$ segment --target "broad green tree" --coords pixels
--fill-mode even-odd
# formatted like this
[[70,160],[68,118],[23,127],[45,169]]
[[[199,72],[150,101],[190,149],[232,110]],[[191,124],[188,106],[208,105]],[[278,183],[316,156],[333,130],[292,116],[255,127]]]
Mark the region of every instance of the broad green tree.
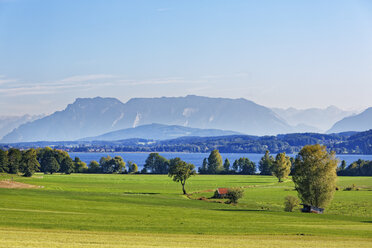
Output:
[[222,172],[224,170],[223,165],[222,158],[218,150],[213,150],[210,154],[208,158],[208,170],[207,170],[209,174],[218,174]]
[[284,153],[280,153],[278,154],[277,154],[274,162],[272,166],[271,167],[272,174],[277,177],[279,182],[282,182],[283,180],[283,179],[287,178],[290,173],[291,169],[291,162],[289,157]]
[[100,166],[103,173],[123,173],[125,170],[125,166],[126,164],[121,156],[116,156],[113,158],[112,158],[109,156],[105,157],[102,157],[100,160]]
[[100,166],[98,162],[94,160],[92,162],[91,160],[88,166],[88,172],[91,173],[99,173],[100,171]]
[[314,145],[308,145],[303,147],[297,156],[295,162],[293,176],[293,180],[295,184],[295,187],[303,204],[309,205],[322,208],[326,207],[331,201],[335,192],[337,176],[336,171],[338,162],[334,152],[328,153],[326,147],[318,144]]
[[54,156],[47,156],[45,160],[44,173],[48,173],[52,174],[59,171],[60,167],[60,166]]
[[5,173],[3,172],[7,173],[9,169],[8,164],[8,152],[4,150],[0,149],[0,173]]
[[69,174],[73,173],[75,168],[73,160],[68,156],[69,157],[64,157],[62,161],[61,160],[60,170],[62,173]]
[[145,170],[155,174],[167,174],[169,169],[169,160],[165,158],[157,153],[150,153],[147,159],[146,160],[144,167]]
[[261,159],[259,162],[259,166],[260,174],[263,175],[270,175],[272,174],[271,170],[272,164],[273,166],[275,159],[274,161],[273,155],[272,157],[267,149],[265,153],[265,154]]
[[59,170],[60,165],[58,162],[55,158],[55,154],[52,148],[48,147],[44,147],[46,148],[39,149],[38,152],[38,160],[40,164],[40,170],[45,173],[50,173],[49,169],[51,168],[50,164],[49,164],[52,159],[50,158],[54,158],[53,164],[54,164],[54,160],[58,165],[59,166],[55,165],[52,166],[57,166]]
[[173,178],[173,181],[178,182],[180,182],[182,186],[183,194],[187,194],[185,187],[185,186],[187,179],[196,174],[195,167],[194,165],[190,163],[186,163],[186,162],[177,157],[178,158],[171,159],[170,162],[169,171],[168,176]]
[[138,168],[137,164],[132,162],[133,161],[128,161],[128,173],[133,173],[131,174],[136,173],[138,172]]
[[39,170],[40,166],[40,165],[37,159],[37,154],[36,150],[31,148],[26,151],[22,153],[22,159],[21,166],[20,168],[25,177],[31,177],[35,172]]
[[77,173],[82,173],[87,172],[88,168],[85,162],[81,161],[79,157],[75,157],[73,162],[74,166],[74,172]]

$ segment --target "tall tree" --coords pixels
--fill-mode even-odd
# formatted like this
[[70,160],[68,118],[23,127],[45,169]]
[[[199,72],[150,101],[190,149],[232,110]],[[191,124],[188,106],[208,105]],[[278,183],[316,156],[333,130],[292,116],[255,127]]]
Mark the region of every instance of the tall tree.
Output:
[[40,165],[37,159],[37,154],[36,150],[31,148],[26,151],[22,153],[22,159],[21,166],[20,168],[25,177],[31,177],[35,172],[39,170],[40,166]]
[[230,162],[228,158],[226,158],[223,165],[224,169],[225,174],[226,173],[229,173],[230,171]]
[[48,173],[52,174],[59,171],[60,167],[60,166],[54,156],[48,156],[47,158],[46,156],[45,162],[44,173]]
[[0,149],[0,173],[5,173],[3,172],[7,173],[9,171],[8,162],[8,152],[4,150]]
[[203,162],[201,167],[199,167],[198,172],[201,174],[206,174],[208,170],[208,162],[206,157],[205,159],[204,157]]
[[344,160],[342,160],[341,164],[339,169],[341,170],[345,170],[347,165],[346,166],[346,161]]
[[171,159],[170,162],[169,171],[168,176],[173,178],[173,181],[178,182],[180,182],[182,186],[183,194],[187,194],[185,187],[185,186],[187,179],[196,174],[195,167],[193,164],[187,163],[179,158],[177,157],[178,158]]
[[218,150],[214,149],[210,154],[208,158],[208,173],[211,174],[218,174],[222,172],[223,170],[223,165],[222,158]]
[[336,181],[337,179],[336,170],[338,162],[334,152],[328,153],[326,147],[318,144],[316,145],[308,145],[303,147],[297,156],[295,162],[293,176],[293,180],[295,184],[295,187],[303,204],[305,204],[323,208],[331,202],[336,188]]
[[168,160],[162,156],[157,153],[150,153],[147,159],[146,160],[144,167],[145,170],[155,174],[167,174],[169,169],[169,160]]
[[259,166],[260,174],[263,175],[271,175],[271,168],[275,160],[274,160],[273,156],[271,156],[268,150],[266,150],[265,154],[261,159],[259,162]]
[[[53,149],[49,147],[46,147],[38,150],[38,155],[37,155],[39,163],[40,163],[40,170],[45,173],[49,173],[48,169],[50,168],[49,162],[50,162],[52,157],[55,159],[54,156],[55,155]],[[55,160],[57,162],[58,166],[58,169],[60,166],[57,160]],[[54,164],[54,161],[53,162]]]
[[272,166],[271,165],[272,174],[277,177],[279,182],[282,182],[282,179],[287,178],[290,173],[291,169],[291,162],[289,157],[284,153],[281,153],[277,154],[276,158]]
[[15,148],[10,148],[8,151],[8,172],[11,174],[16,174],[19,172],[21,164],[22,156],[22,154],[20,150]]

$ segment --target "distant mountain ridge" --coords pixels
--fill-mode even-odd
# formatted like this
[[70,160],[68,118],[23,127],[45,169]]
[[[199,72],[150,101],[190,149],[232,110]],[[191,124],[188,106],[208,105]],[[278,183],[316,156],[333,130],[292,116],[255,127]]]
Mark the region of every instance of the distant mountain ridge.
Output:
[[335,123],[327,132],[328,133],[334,133],[350,131],[363,131],[367,130],[372,129],[372,106],[361,113],[359,114],[347,117]]
[[38,120],[22,125],[2,138],[1,142],[6,143],[33,141],[50,141],[73,140],[99,135],[105,133],[147,124],[158,123],[168,125],[175,125],[205,129],[212,129],[231,130],[237,132],[255,135],[269,135],[281,133],[287,133],[291,131],[291,126],[281,119],[270,109],[245,99],[212,98],[191,95],[184,97],[138,98],[131,99],[125,104],[114,98],[78,98],[73,104],[69,104],[65,110],[59,111]]
[[116,131],[110,132],[102,135],[80,139],[82,141],[115,141],[128,139],[135,138],[143,139],[162,140],[172,139],[185,136],[195,136],[200,137],[217,136],[236,135],[241,134],[233,131],[229,131],[214,129],[203,129],[193,128],[175,125],[169,125],[157,124],[155,123],[146,125],[138,126],[134,128],[123,129]]
[[274,108],[272,110],[291,125],[294,126],[294,132],[325,132],[331,128],[334,123],[348,116],[350,116],[355,113],[352,111],[345,111],[338,108],[334,106],[330,106],[324,109],[317,108],[301,109],[290,108],[286,109]]

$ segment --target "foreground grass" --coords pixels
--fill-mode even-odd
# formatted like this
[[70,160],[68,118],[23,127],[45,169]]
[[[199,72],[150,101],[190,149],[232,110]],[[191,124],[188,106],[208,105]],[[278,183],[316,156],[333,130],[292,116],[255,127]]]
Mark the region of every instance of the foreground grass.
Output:
[[[109,247],[124,246],[150,247],[154,246],[167,247],[230,247],[262,247],[293,247],[306,244],[307,247],[346,247],[346,243],[351,247],[371,247],[372,241],[372,177],[340,177],[338,184],[342,188],[354,183],[362,189],[358,191],[337,191],[331,205],[324,215],[306,214],[298,212],[288,213],[283,211],[283,200],[286,195],[297,195],[290,180],[280,184],[271,176],[194,176],[186,186],[189,192],[195,192],[192,197],[197,198],[201,196],[208,197],[213,193],[207,191],[219,187],[245,186],[245,196],[237,206],[188,199],[182,195],[180,185],[173,182],[168,176],[154,175],[46,175],[38,174],[31,178],[13,177],[17,181],[45,187],[36,189],[0,189],[0,247],[82,247],[86,246]],[[0,180],[9,178],[9,175],[0,175]]]
[[371,248],[372,239],[364,238],[351,238],[335,237],[329,238],[325,237],[303,236],[287,236],[251,235],[211,235],[169,234],[142,234],[102,232],[72,231],[56,231],[32,229],[0,229],[2,235],[0,239],[0,248],[13,248],[17,247],[28,248],[38,248],[45,247],[49,248],[62,247],[162,247],[178,247],[182,248],[191,247],[235,247],[266,248],[274,247],[279,248],[305,247],[310,248],[347,248],[351,247],[366,248]]

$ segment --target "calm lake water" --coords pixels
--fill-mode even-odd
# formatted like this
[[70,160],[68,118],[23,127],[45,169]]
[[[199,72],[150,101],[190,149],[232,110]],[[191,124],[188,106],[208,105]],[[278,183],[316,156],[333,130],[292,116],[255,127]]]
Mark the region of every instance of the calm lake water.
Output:
[[[86,153],[72,152],[68,154],[73,158],[76,156],[88,164],[90,161],[95,160],[99,162],[100,158],[108,155],[112,157],[117,156],[121,156],[126,162],[131,161],[137,164],[140,170],[142,169],[146,159],[150,153],[125,153],[127,152],[119,153]],[[158,153],[168,159],[179,157],[186,162],[194,164],[197,168],[201,166],[203,159],[208,157],[210,153]],[[246,157],[257,164],[257,166],[261,158],[265,154],[241,153],[220,153],[224,161],[227,157],[230,161],[231,165],[237,159],[242,157]],[[348,165],[353,162],[359,159],[368,160],[372,160],[372,155],[336,155],[341,160],[345,160]],[[292,157],[296,156],[293,154],[287,154]],[[275,156],[275,154],[272,155]]]

